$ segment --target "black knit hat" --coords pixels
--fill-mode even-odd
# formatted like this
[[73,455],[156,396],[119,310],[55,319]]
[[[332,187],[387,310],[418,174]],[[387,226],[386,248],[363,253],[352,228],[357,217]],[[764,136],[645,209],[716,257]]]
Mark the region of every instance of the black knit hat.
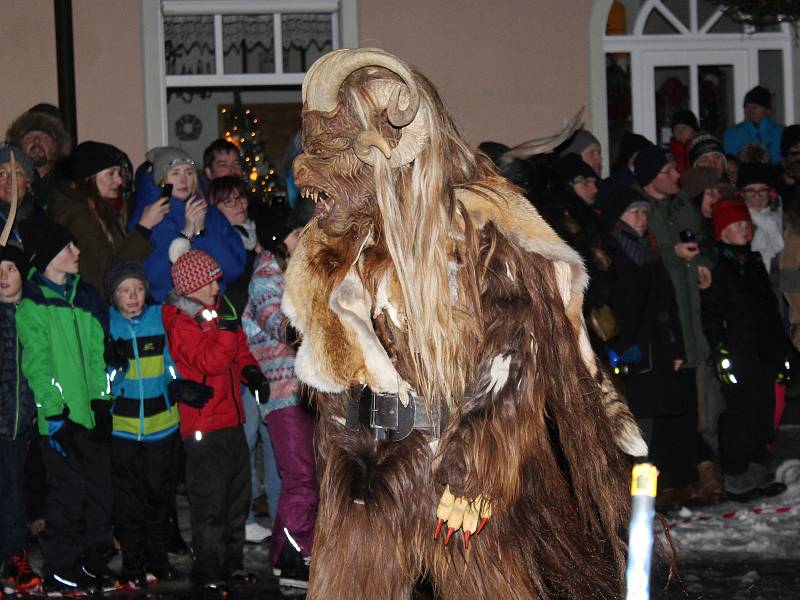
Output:
[[800,144],[800,125],[792,125],[786,127],[783,132],[781,142],[781,153],[783,157],[786,157],[793,146]]
[[665,165],[673,161],[672,156],[660,146],[650,145],[639,151],[634,161],[634,174],[639,185],[644,187],[651,183],[658,175]]
[[691,110],[679,110],[673,114],[671,121],[671,128],[673,128],[677,125],[682,124],[687,125],[695,131],[699,131],[699,124],[697,118]]
[[22,248],[10,242],[6,247],[0,247],[0,261],[9,261],[13,262],[23,279],[27,276],[27,272],[29,268],[29,263]]
[[743,104],[755,104],[767,108],[771,108],[771,94],[768,88],[758,85],[747,92],[744,98]]
[[143,263],[139,261],[127,260],[118,260],[111,263],[105,273],[103,282],[105,293],[109,302],[113,304],[113,296],[117,288],[125,279],[134,278],[143,282],[147,294],[149,294],[149,285],[146,272]]
[[740,164],[737,180],[737,188],[742,189],[749,184],[760,183],[772,187],[774,180],[772,166],[767,164],[750,162]]
[[723,147],[719,139],[710,133],[704,132],[696,136],[691,143],[689,152],[691,165],[694,166],[698,159],[707,154],[714,153],[718,153],[724,155]]
[[592,167],[585,163],[579,155],[573,154],[569,154],[557,160],[554,164],[554,168],[563,186],[570,186],[577,182],[578,178],[597,178],[597,174]]
[[652,142],[642,135],[630,132],[625,132],[621,138],[617,156],[615,161],[612,167],[612,171],[619,168],[627,168],[630,158],[636,154],[645,147],[652,145]]
[[64,226],[48,221],[25,220],[20,223],[19,227],[26,256],[30,262],[30,264],[43,274],[49,264],[69,243],[75,241],[72,235]]
[[115,147],[111,145],[92,141],[85,141],[78,145],[72,152],[70,156],[70,167],[72,176],[75,181],[80,181],[97,173],[105,169],[115,166],[122,166]]
[[262,247],[272,252],[282,244],[287,236],[295,229],[304,225],[303,221],[297,213],[284,204],[279,204],[271,207],[263,212],[258,218],[256,224],[256,230],[257,238]]

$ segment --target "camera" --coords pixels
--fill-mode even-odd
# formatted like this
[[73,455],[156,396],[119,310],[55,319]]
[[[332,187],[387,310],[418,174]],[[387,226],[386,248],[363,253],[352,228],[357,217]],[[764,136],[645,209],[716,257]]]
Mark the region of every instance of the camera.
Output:
[[167,198],[171,197],[173,189],[173,184],[167,183],[166,183],[161,186],[160,191],[160,198],[167,197]]
[[680,232],[679,236],[682,243],[696,243],[696,237],[693,231],[689,229],[687,229]]

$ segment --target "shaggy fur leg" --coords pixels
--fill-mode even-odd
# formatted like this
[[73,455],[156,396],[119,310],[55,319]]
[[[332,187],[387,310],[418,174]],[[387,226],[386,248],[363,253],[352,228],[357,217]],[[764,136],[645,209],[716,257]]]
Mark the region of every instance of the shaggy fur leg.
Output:
[[414,583],[425,573],[426,555],[432,550],[433,490],[430,480],[431,453],[423,436],[417,432],[401,442],[375,442],[365,431],[353,432],[333,423],[322,432],[321,457],[325,462],[321,483],[319,514],[308,596],[309,600],[376,600],[409,600]]

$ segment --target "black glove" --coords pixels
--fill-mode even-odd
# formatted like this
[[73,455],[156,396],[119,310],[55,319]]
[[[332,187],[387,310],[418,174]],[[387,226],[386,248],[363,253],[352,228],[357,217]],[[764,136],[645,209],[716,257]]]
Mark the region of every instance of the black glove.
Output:
[[184,379],[175,379],[169,383],[167,387],[170,398],[174,402],[180,402],[191,407],[200,409],[212,398],[214,393],[213,388],[205,384]]
[[787,355],[779,366],[776,376],[776,380],[780,383],[784,384],[788,384],[792,378],[793,364],[790,355]]
[[126,371],[129,365],[128,344],[127,340],[109,338],[106,344],[104,355],[104,359],[107,365],[116,370],[122,372]]
[[261,373],[260,369],[254,365],[247,365],[242,371],[242,375],[246,381],[248,388],[255,397],[258,403],[265,404],[268,402],[270,395],[270,388],[269,383],[265,376]]
[[107,400],[95,399],[91,401],[91,406],[95,419],[95,426],[90,435],[90,439],[96,443],[110,443],[112,435],[113,425],[113,418],[111,412],[111,402]]
[[83,462],[84,455],[74,438],[75,433],[84,428],[69,419],[69,408],[65,406],[62,414],[53,416],[46,419],[48,427],[49,445],[59,454],[66,459],[71,455],[78,460]]

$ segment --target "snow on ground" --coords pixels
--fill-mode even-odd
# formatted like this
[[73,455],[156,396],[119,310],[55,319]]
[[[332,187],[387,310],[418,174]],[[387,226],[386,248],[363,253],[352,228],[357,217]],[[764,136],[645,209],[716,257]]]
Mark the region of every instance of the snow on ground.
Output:
[[[745,505],[729,501],[713,507],[689,508],[668,515],[672,536],[680,557],[685,561],[709,560],[722,561],[733,559],[737,561],[774,559],[789,559],[800,560],[800,544],[797,539],[800,528],[800,457],[784,458],[776,470],[776,479],[789,487],[782,495]],[[800,425],[782,427],[781,434],[788,438],[797,438],[800,434]]]

